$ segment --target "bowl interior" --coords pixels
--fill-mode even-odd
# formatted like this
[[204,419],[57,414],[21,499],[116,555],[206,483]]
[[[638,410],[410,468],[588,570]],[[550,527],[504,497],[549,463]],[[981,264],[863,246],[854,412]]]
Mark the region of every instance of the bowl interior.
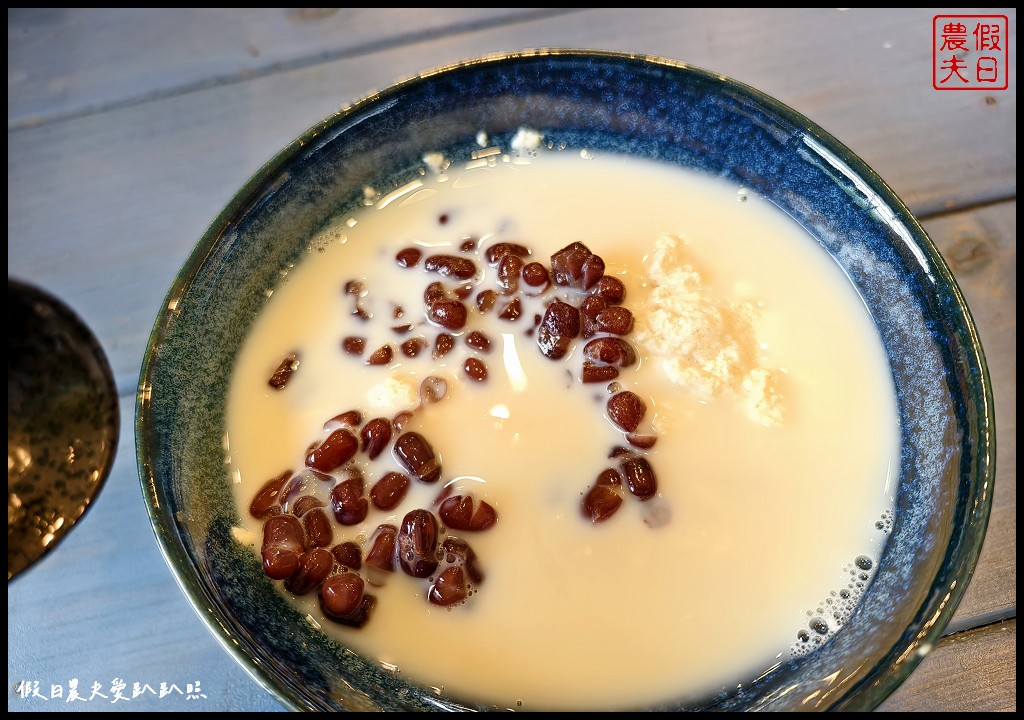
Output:
[[337,113],[285,148],[250,180],[208,230],[177,277],[153,331],[140,382],[137,429],[140,474],[157,535],[174,574],[212,630],[261,683],[295,709],[414,709],[463,708],[459,699],[427,694],[321,636],[278,595],[250,551],[234,542],[230,529],[238,520],[223,462],[226,392],[234,358],[280,269],[302,256],[312,235],[337,215],[358,207],[366,184],[386,192],[416,177],[426,151],[440,151],[455,162],[469,160],[477,131],[486,130],[493,144],[504,145],[522,125],[541,130],[547,141],[656,159],[733,180],[773,201],[804,227],[834,257],[861,294],[877,325],[895,377],[902,436],[902,465],[892,530],[875,578],[846,626],[820,650],[785,663],[753,684],[708,700],[702,707],[720,709],[785,709],[806,707],[872,709],[909,674],[946,625],[972,572],[986,527],[994,475],[994,433],[991,393],[982,352],[966,305],[948,269],[919,224],[880,178],[838,141],[797,113],[752,88],[711,73],[664,60],[589,51],[547,51],[483,58],[405,81]]

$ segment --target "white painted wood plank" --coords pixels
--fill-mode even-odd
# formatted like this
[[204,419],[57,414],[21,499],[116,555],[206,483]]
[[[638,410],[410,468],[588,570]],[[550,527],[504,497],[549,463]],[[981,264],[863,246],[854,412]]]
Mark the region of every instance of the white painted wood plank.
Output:
[[[1002,92],[941,92],[931,89],[931,25],[934,11],[925,9],[639,9],[593,9],[420,41],[369,53],[375,42],[357,42],[353,53],[305,76],[285,73],[289,87],[279,111],[305,117],[295,128],[306,128],[342,102],[395,79],[435,65],[488,52],[542,46],[596,47],[660,55],[715,70],[764,90],[808,115],[862,155],[901,195],[916,212],[927,214],[982,200],[1006,197],[1015,193],[1015,85]],[[386,8],[362,12],[349,26],[329,18],[323,21],[324,43],[344,44],[356,36],[377,37],[393,24],[405,25],[406,13]],[[203,42],[188,41],[189,57],[219,68],[225,65],[220,44],[206,35],[204,11],[174,11],[174,37],[189,38],[198,34]],[[161,51],[144,64],[146,78],[177,77],[180,58]],[[995,8],[974,13],[1004,13],[1010,17],[1010,77],[1016,77],[1016,10]],[[92,95],[106,92],[91,75],[67,80],[70,94],[81,83],[92,83]],[[288,39],[309,31],[275,16]],[[307,60],[318,57],[294,49],[302,40],[282,41],[282,54],[298,53]],[[193,71],[190,87],[227,77]],[[20,70],[9,72],[9,97],[21,91]],[[245,55],[243,40],[231,39],[232,54]],[[481,19],[471,12],[460,27],[474,27]],[[33,48],[36,65],[46,65],[38,47]],[[133,49],[110,42],[106,45],[123,53]],[[273,25],[262,15],[261,36]],[[146,36],[161,33],[142,22]],[[402,35],[393,42],[416,40],[414,35]],[[462,11],[455,11],[447,19],[454,24]],[[134,66],[120,58],[110,63]],[[286,61],[269,69],[290,67]]]
[[[811,90],[825,81],[815,68],[828,64],[835,71],[838,55],[859,56],[863,37],[901,17],[909,27],[925,22],[919,11],[899,11],[883,24],[870,12],[809,11],[795,14],[787,33],[811,40],[774,50],[766,41],[780,36],[782,23],[772,14],[758,16],[766,26],[753,24],[747,14],[713,13],[684,24],[673,11],[621,12],[597,10],[411,45],[9,133],[9,272],[42,284],[78,308],[108,345],[123,389],[134,382],[146,338],[167,286],[203,230],[249,175],[299,133],[340,106],[370,90],[438,62],[453,61],[494,49],[559,44],[616,45],[693,59],[757,84],[810,114],[857,148],[919,213],[933,211],[949,201],[959,204],[1015,193],[1015,157],[1005,149],[1013,137],[1013,92],[994,106],[976,105],[974,93],[937,93],[929,88],[912,91],[896,102],[905,85],[879,75],[880,66],[862,68],[879,76],[875,87],[852,79],[846,94]],[[738,36],[761,48],[755,61],[749,52],[740,67]],[[856,41],[843,36],[849,26],[860,27]],[[834,55],[822,55],[821,43],[836,45]],[[967,133],[973,120],[980,137]],[[946,186],[955,177],[956,193]]]
[[539,8],[415,8],[14,8],[8,10],[8,127],[20,127],[219,83],[237,81],[286,67],[364,52],[372,49],[528,17],[553,15],[559,10]]

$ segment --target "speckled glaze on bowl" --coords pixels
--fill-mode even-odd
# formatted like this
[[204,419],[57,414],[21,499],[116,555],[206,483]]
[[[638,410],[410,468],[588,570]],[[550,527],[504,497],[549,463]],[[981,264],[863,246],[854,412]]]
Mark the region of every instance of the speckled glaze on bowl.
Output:
[[542,50],[490,56],[425,73],[365,98],[315,126],[274,157],[245,185],[199,241],[171,288],[154,327],[140,380],[136,425],[139,470],[155,533],[178,581],[214,634],[262,685],[294,709],[411,710],[490,709],[422,690],[321,636],[276,592],[253,554],[233,541],[230,528],[238,521],[223,460],[224,409],[233,360],[280,269],[302,255],[312,234],[334,216],[359,206],[366,184],[386,193],[418,175],[424,152],[440,151],[455,162],[468,160],[479,130],[504,147],[520,125],[539,129],[551,143],[647,157],[727,178],[767,197],[802,224],[848,274],[875,319],[894,373],[902,433],[902,465],[893,525],[877,574],[846,626],[816,652],[791,660],[749,685],[677,709],[873,709],[906,678],[945,628],[972,574],[987,525],[995,472],[994,414],[987,369],[972,319],[951,273],[926,233],[885,183],[852,152],[804,116],[750,87],[716,74],[665,59],[594,51]]

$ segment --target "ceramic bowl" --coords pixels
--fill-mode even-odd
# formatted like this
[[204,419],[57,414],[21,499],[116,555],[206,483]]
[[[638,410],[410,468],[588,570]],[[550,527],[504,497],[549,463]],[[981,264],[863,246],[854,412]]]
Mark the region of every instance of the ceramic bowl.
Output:
[[360,207],[366,185],[385,192],[418,176],[425,151],[439,151],[454,162],[469,161],[477,132],[484,128],[495,144],[507,143],[521,125],[537,129],[556,143],[651,158],[733,181],[769,199],[803,226],[843,269],[871,312],[889,359],[898,396],[902,459],[891,531],[873,581],[845,626],[817,651],[787,659],[757,681],[678,707],[683,710],[873,709],[911,673],[948,623],[975,567],[989,515],[995,456],[992,397],[984,356],[967,306],[945,262],[912,214],[875,172],[832,136],[793,109],[733,79],[666,59],[594,51],[544,50],[485,57],[424,73],[362,99],[315,126],[278,153],[246,183],[205,233],[181,269],[155,322],[140,379],[136,432],[141,482],[157,538],[180,585],[212,632],[261,685],[293,709],[488,709],[417,686],[327,639],[290,607],[263,574],[255,554],[232,537],[238,517],[224,463],[225,398],[233,362],[280,269],[302,257],[313,233],[334,215]]

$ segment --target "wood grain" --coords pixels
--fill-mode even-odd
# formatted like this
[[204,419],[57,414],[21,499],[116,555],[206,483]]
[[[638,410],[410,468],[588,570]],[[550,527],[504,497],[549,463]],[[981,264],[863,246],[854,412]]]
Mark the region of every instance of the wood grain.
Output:
[[[892,103],[905,89],[885,86],[880,67],[864,68],[881,76],[877,86],[854,83],[839,96],[807,89],[827,86],[813,59],[831,43],[835,53],[854,53],[843,40],[844,27],[856,19],[864,28],[864,37],[873,37],[898,20],[910,28],[921,24],[920,11],[899,11],[884,23],[872,13],[817,11],[786,13],[715,13],[693,16],[661,11],[639,13],[592,11],[464,33],[453,39],[425,41],[263,77],[9,133],[9,271],[49,288],[79,309],[101,337],[109,340],[120,387],[127,390],[135,381],[144,342],[171,280],[204,229],[251,173],[301,132],[351,99],[426,67],[496,49],[568,43],[567,38],[588,38],[587,43],[689,58],[744,78],[808,113],[864,155],[919,214],[1014,193],[1015,160],[1005,149],[1016,119],[1012,110],[945,96],[973,95],[907,89],[905,102]],[[799,33],[810,39],[783,52],[767,52],[769,39]],[[857,121],[851,123],[850,95],[858,102]],[[743,74],[735,55],[748,47]],[[947,179],[956,176],[958,193],[947,186]],[[966,130],[973,122],[980,140]],[[935,116],[949,117],[937,126]]]
[[[327,41],[311,42],[302,56],[303,41],[312,30],[276,14],[258,13],[220,38],[207,29],[208,16],[172,11],[169,37],[200,37],[183,60],[164,38],[163,16],[135,15],[129,27],[119,27],[118,15],[96,30],[114,36],[79,59],[53,61],[76,66],[69,79],[60,80],[69,70],[40,70],[44,84],[90,87],[91,93],[115,97],[103,78],[112,75],[130,97],[141,96],[123,74],[137,71],[141,88],[166,85],[160,78],[169,74],[172,87],[201,88],[213,83],[246,82],[259,58],[244,59],[252,36],[270,36],[276,27],[283,35],[266,54],[290,58],[266,69],[288,86],[269,94],[273,107],[225,105],[222,123],[230,125],[268,112],[291,115],[304,112],[286,135],[260,139],[263,159],[344,102],[423,69],[487,53],[532,47],[577,46],[658,55],[704,67],[757,87],[806,114],[852,148],[883,176],[917,213],[925,214],[1009,196],[1015,189],[1015,93],[937,92],[931,88],[931,32],[933,11],[922,9],[770,9],[642,9],[593,9],[531,20],[529,13],[506,24],[473,30],[480,17],[472,12],[455,36],[412,35],[400,46],[386,43],[392,25],[408,32],[404,14],[375,10],[353,19]],[[32,115],[39,118],[69,113],[59,100],[72,89],[40,97]],[[10,95],[37,86],[14,72]],[[1015,10],[1010,13],[1011,77],[1015,72]],[[32,56],[34,73],[39,65],[40,43],[28,43],[20,52]],[[109,51],[114,57],[139,57],[138,70],[118,69],[126,62],[106,59]],[[347,56],[331,61],[333,51],[363,34]],[[13,69],[24,64],[15,44],[11,62]],[[342,21],[337,15],[322,20],[325,27]],[[108,107],[124,100],[109,99],[94,107]],[[19,40],[9,26],[9,42]],[[209,70],[182,70],[193,65]]]
[[413,8],[384,12],[377,8],[195,8],[188,12],[166,8],[13,8],[8,13],[9,75],[8,128],[13,129],[86,114],[206,87],[248,79],[260,75],[432,37],[439,37],[525,18],[547,17],[562,11],[540,8]]
[[941,640],[904,683],[877,709],[881,712],[1014,712],[1016,708],[1016,623],[1015,619],[947,637]]
[[1016,589],[1016,406],[1016,202],[1009,202],[981,208],[971,212],[952,214],[926,222],[924,226],[951,267],[972,313],[984,348],[995,396],[996,472],[992,511],[983,550],[973,578],[948,629],[954,631],[974,626],[991,618],[1004,618],[1011,610],[1015,613]]

